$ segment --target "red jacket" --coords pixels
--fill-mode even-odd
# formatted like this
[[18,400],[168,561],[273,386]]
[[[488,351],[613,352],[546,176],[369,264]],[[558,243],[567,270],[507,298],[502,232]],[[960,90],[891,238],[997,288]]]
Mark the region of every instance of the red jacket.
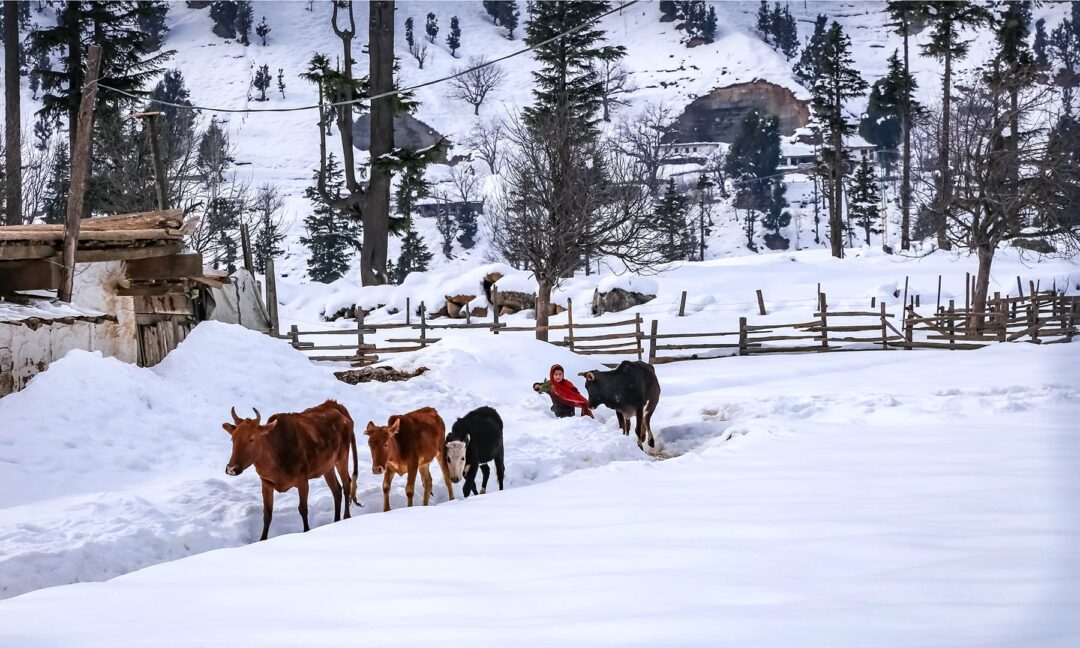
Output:
[[[549,371],[549,378],[552,391],[554,396],[572,406],[582,408],[582,416],[593,416],[588,401],[565,376],[565,371],[561,365],[554,364]],[[554,373],[556,370],[563,371],[564,377],[561,382],[556,382],[554,378]]]

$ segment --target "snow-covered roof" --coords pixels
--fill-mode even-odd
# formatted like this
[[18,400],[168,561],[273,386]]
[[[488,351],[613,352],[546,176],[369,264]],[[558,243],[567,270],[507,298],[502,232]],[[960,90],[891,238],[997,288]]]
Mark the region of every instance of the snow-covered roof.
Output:
[[44,298],[40,299],[29,298],[25,303],[17,303],[6,301],[0,301],[0,324],[27,325],[34,328],[43,323],[48,324],[59,322],[64,323],[79,321],[99,322],[104,321],[115,321],[115,316],[94,310],[53,299]]

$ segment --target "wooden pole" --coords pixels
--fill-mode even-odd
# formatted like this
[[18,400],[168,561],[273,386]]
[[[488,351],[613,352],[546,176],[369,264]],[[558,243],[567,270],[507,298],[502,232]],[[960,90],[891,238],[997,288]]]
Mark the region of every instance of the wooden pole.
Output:
[[635,314],[635,328],[636,334],[635,338],[637,350],[637,356],[638,362],[642,360],[643,347],[642,342],[642,318],[640,312]]
[[872,308],[876,308],[876,296],[872,296],[871,298],[870,307]]
[[949,305],[949,316],[947,320],[947,329],[948,341],[951,349],[955,349],[956,340],[955,337],[955,322],[956,322],[954,306],[954,300],[950,300]]
[[272,333],[275,337],[279,335],[279,319],[277,295],[276,278],[275,266],[273,258],[267,258],[266,263],[266,302]]
[[[901,312],[906,314],[907,308],[907,295],[908,291],[909,277],[905,276],[905,280],[902,300],[901,307]],[[906,326],[906,316],[901,323],[903,331],[903,326]]]
[[828,344],[827,301],[827,297],[825,293],[821,293],[819,296],[819,307],[821,327],[822,345],[823,350],[828,350],[829,346]]
[[940,311],[941,305],[941,295],[942,281],[942,277],[939,273],[938,279],[937,292],[937,296],[935,308],[935,311]]
[[648,360],[649,364],[653,364],[656,357],[656,345],[658,329],[658,320],[651,320],[649,349],[648,354]]
[[747,317],[739,317],[739,346],[738,355],[743,356],[748,355],[747,330]]
[[914,295],[915,304],[913,304],[917,307],[921,307],[920,301],[921,295],[922,294],[918,293]]
[[290,334],[289,334],[291,345],[295,348],[299,348],[299,338],[298,327],[295,323],[290,328]]
[[971,301],[971,288],[970,273],[965,273],[965,313],[970,312],[971,308],[970,299]]
[[364,347],[364,323],[366,314],[363,308],[358,307],[356,312],[357,332],[357,359],[359,360],[365,352]]
[[19,3],[6,1],[2,10],[5,20],[3,31],[5,44],[4,58],[5,62],[4,78],[5,88],[5,129],[4,140],[6,144],[4,165],[5,173],[4,201],[6,214],[0,221],[0,225],[22,225],[22,164],[21,97],[19,66],[22,49],[19,45],[19,36],[20,28],[18,18]]
[[78,126],[75,149],[72,153],[72,157],[62,255],[61,279],[57,297],[62,301],[71,301],[72,297],[75,256],[81,224],[83,209],[83,199],[89,170],[92,140],[93,116],[101,57],[101,45],[93,44],[89,46],[87,67],[78,116]]
[[568,306],[567,310],[568,320],[568,335],[567,337],[568,347],[572,353],[574,349],[573,332],[572,307],[572,299],[568,298],[567,302]]
[[766,311],[763,296],[762,290],[756,289],[756,294],[759,310],[759,314],[763,316],[767,314]]
[[406,316],[406,324],[411,326],[411,300],[408,296],[406,299],[406,310],[405,308]]
[[887,328],[886,305],[883,301],[880,305],[880,314],[882,343],[882,350],[888,350],[888,337]]
[[469,304],[466,304],[464,308],[465,309],[466,323],[467,324],[471,324],[471,308]]
[[245,269],[250,273],[254,274],[254,268],[252,250],[249,230],[247,224],[241,224],[241,236],[243,259]]
[[497,335],[499,332],[499,308],[496,304],[497,302],[497,287],[492,286],[492,302],[491,306],[493,315],[493,333]]
[[905,305],[904,309],[906,324],[904,328],[906,345],[905,346],[905,350],[912,350],[913,332],[913,324],[914,326],[913,318],[914,316],[912,311]]
[[426,348],[426,304],[422,301],[420,305],[420,344],[421,348]]
[[1017,282],[1018,292],[1018,296],[1022,299],[1024,298],[1024,294],[1021,279],[1019,275],[1016,278]]
[[685,315],[685,307],[687,295],[687,291],[682,291],[681,293],[679,309],[678,314],[681,317]]

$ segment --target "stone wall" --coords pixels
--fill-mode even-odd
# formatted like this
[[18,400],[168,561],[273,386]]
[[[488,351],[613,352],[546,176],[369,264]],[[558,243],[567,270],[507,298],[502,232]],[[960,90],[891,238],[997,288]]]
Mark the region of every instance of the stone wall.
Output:
[[765,81],[758,80],[715,89],[708,94],[694,100],[677,119],[675,142],[733,142],[744,116],[752,110],[779,117],[782,135],[792,135],[795,130],[808,124],[810,119],[809,103],[796,98],[793,92],[787,88]]

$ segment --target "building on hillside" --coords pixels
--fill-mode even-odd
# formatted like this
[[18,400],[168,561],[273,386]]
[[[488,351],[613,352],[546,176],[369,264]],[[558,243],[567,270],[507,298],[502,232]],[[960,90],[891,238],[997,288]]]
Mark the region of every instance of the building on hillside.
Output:
[[221,289],[229,280],[224,274],[203,269],[201,253],[183,253],[184,242],[198,221],[183,221],[179,210],[166,211],[87,219],[82,222],[77,249],[72,303],[59,302],[54,294],[60,284],[60,253],[63,243],[63,225],[32,225],[0,227],[0,397],[22,388],[35,375],[75,348],[95,352],[146,367],[156,364],[185,338],[190,329],[216,307],[210,289]]
[[[822,140],[820,134],[813,133],[808,129],[799,129],[792,137],[784,139],[781,144],[781,157],[779,169],[785,172],[806,172],[812,170],[817,162]],[[877,148],[855,133],[845,138],[844,147],[849,156],[851,165],[856,165],[865,160],[875,164],[878,160],[878,152]]]

